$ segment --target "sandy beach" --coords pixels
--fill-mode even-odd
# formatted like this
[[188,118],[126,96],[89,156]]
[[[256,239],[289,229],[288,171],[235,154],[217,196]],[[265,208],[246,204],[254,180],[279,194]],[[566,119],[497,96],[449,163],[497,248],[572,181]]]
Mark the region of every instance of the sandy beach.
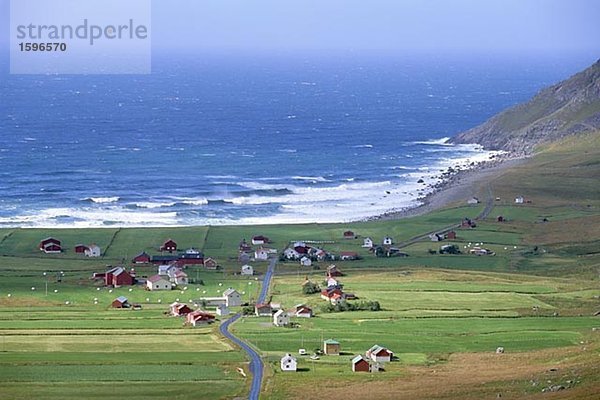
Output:
[[468,169],[460,170],[450,174],[445,174],[444,178],[439,183],[429,186],[432,191],[418,200],[424,203],[419,206],[398,211],[391,212],[372,218],[372,220],[393,220],[422,215],[441,208],[456,204],[464,203],[470,198],[476,196],[482,198],[481,189],[481,184],[491,180],[503,174],[508,170],[527,161],[527,156],[514,154],[507,154],[494,157],[488,161],[480,162]]

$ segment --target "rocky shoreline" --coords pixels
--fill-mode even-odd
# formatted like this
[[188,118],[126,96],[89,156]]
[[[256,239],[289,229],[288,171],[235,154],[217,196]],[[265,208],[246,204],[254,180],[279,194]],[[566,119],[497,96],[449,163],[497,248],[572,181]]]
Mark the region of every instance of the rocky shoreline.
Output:
[[462,205],[471,197],[478,196],[477,189],[478,184],[496,177],[513,167],[524,163],[529,156],[524,153],[513,153],[494,154],[489,160],[474,163],[465,169],[457,169],[450,167],[447,171],[441,172],[438,183],[427,185],[428,193],[417,200],[422,204],[415,207],[411,207],[396,211],[391,211],[381,215],[370,218],[367,220],[394,220],[426,214],[432,211],[454,204]]

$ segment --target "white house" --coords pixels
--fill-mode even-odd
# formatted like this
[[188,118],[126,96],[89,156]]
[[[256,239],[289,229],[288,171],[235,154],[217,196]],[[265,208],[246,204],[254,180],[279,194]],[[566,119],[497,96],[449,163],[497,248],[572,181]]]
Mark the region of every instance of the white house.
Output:
[[235,290],[236,289],[229,288],[223,292],[223,297],[225,300],[225,305],[228,307],[234,307],[241,306],[242,302],[240,293]]
[[202,253],[198,250],[194,248],[190,248],[185,251],[185,254],[192,255],[197,255]]
[[252,266],[248,265],[243,265],[241,268],[241,275],[245,275],[249,276],[254,274],[254,271]]
[[326,282],[327,282],[327,287],[333,287],[338,286],[339,282],[335,279],[333,277],[329,277]]
[[362,247],[365,248],[372,248],[374,245],[372,238],[368,237],[364,238]]
[[300,253],[299,253],[293,248],[286,248],[283,253],[285,258],[289,260],[298,260],[300,257]]
[[288,325],[290,322],[289,314],[283,310],[282,311],[281,309],[274,314],[273,315],[273,324],[280,327]]
[[309,267],[312,265],[312,260],[309,258],[305,256],[301,258],[300,263],[302,266]]
[[281,364],[281,370],[284,371],[297,371],[297,360],[291,354],[287,353],[281,359],[280,366]]
[[171,290],[173,285],[165,276],[159,275],[153,275],[146,280],[146,285],[147,289],[152,291],[157,290]]
[[256,250],[254,256],[255,260],[260,261],[264,261],[268,260],[269,256],[269,251],[263,248],[260,248]]
[[175,267],[171,265],[164,264],[158,266],[158,275],[169,275],[169,270],[175,268]]
[[477,197],[473,197],[467,200],[467,204],[471,205],[475,205],[479,203],[480,202],[478,198]]
[[366,356],[376,363],[382,362],[390,362],[393,356],[393,352],[388,349],[378,345],[375,345],[366,352]]
[[383,238],[382,244],[385,245],[393,245],[393,239],[391,237],[387,236]]
[[253,245],[261,245],[265,244],[269,242],[269,240],[267,237],[260,235],[256,236],[254,236],[251,241]]
[[86,247],[86,248],[84,251],[84,255],[88,257],[100,257],[101,255],[101,251],[100,247],[94,244],[91,245]]
[[524,197],[520,196],[519,196],[515,198],[515,203],[518,204],[523,204],[524,202]]
[[170,281],[172,283],[175,285],[187,285],[189,281],[188,279],[188,275],[184,271],[179,268],[174,267],[169,269],[168,269],[167,273]]

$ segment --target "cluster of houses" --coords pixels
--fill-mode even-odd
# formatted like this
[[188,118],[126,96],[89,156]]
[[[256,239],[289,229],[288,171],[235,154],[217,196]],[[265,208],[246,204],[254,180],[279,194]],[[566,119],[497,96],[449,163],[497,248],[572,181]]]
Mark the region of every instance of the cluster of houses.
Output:
[[184,322],[185,325],[189,325],[194,327],[211,323],[215,321],[215,315],[209,313],[201,310],[194,310],[187,305],[179,302],[173,302],[169,307],[169,315],[176,317],[184,317],[185,321]]
[[173,265],[177,267],[184,268],[188,266],[202,266],[206,269],[210,270],[214,270],[218,269],[218,264],[213,258],[206,258],[202,252],[192,247],[182,252],[177,253],[178,245],[173,239],[168,239],[159,247],[160,255],[150,255],[145,252],[141,252],[130,261],[134,264]]
[[336,279],[337,277],[329,275],[326,280],[326,288],[321,290],[320,294],[322,299],[329,302],[333,305],[336,305],[343,302],[347,300],[353,300],[357,299],[356,294],[344,292],[343,288],[343,284]]
[[[53,237],[48,237],[42,240],[41,240],[38,247],[40,251],[44,252],[46,254],[59,254],[63,252],[62,242],[60,240]],[[74,248],[75,253],[84,255],[88,257],[100,257],[102,254],[100,247],[95,244],[88,245],[78,244]]]
[[332,254],[327,252],[323,249],[311,246],[305,242],[301,241],[297,241],[284,250],[282,256],[285,260],[292,261],[299,261],[302,266],[311,267],[313,262],[318,261],[334,260],[335,256]]
[[429,235],[430,240],[434,242],[436,242],[446,240],[456,240],[456,231],[452,230],[445,233],[433,233]]
[[311,318],[314,316],[312,308],[305,304],[298,304],[288,310],[282,308],[281,304],[275,303],[256,303],[254,312],[256,316],[263,316],[272,317],[274,326],[283,327],[289,326],[291,322],[289,317],[304,318]]
[[[257,235],[252,237],[250,243],[247,242],[245,238],[240,241],[238,248],[238,261],[245,263],[252,261],[267,261],[271,257],[277,254],[277,250],[268,246],[272,242],[269,238],[263,235]],[[258,246],[255,248],[252,246]]]
[[[384,363],[392,361],[394,354],[391,350],[379,345],[374,345],[363,354],[355,356],[351,361],[351,368],[353,372],[377,372],[383,369]],[[341,355],[341,346],[339,342],[333,339],[328,339],[323,341],[323,348],[322,352],[324,355],[337,356]],[[297,371],[297,359],[288,352],[280,359],[280,365],[281,371],[288,372],[293,372]],[[301,355],[306,354],[303,348],[299,351]]]

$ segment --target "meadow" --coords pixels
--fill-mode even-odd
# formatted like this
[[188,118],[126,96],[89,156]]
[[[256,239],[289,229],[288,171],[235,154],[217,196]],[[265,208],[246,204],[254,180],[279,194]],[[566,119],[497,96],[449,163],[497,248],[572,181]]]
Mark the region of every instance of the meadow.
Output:
[[[437,243],[425,238],[402,247],[409,257],[378,258],[360,246],[367,235],[377,242],[389,235],[399,244],[426,233],[444,230],[480,213],[484,205],[454,204],[441,210],[408,219],[332,224],[275,225],[129,229],[0,229],[0,397],[9,399],[122,398],[232,398],[245,395],[250,382],[236,371],[247,366],[245,355],[219,335],[217,326],[192,329],[183,326],[181,319],[164,315],[171,301],[185,302],[195,307],[200,297],[220,295],[228,286],[240,291],[244,302],[253,302],[260,289],[260,279],[239,276],[238,243],[261,233],[272,240],[269,246],[281,251],[292,241],[325,241],[324,248],[330,252],[357,251],[361,260],[334,262],[346,274],[339,280],[362,300],[379,300],[383,310],[375,312],[324,313],[319,295],[302,295],[301,284],[307,278],[322,285],[329,262],[321,262],[307,269],[296,262],[279,262],[270,292],[273,301],[289,307],[302,302],[313,306],[317,317],[298,321],[298,328],[276,328],[268,318],[246,317],[233,325],[234,332],[257,348],[267,360],[264,398],[341,398],[353,394],[374,394],[381,398],[397,398],[401,388],[406,398],[481,398],[501,392],[522,398],[540,392],[530,381],[575,382],[564,392],[585,398],[600,389],[592,377],[598,375],[599,317],[592,315],[598,310],[600,295],[598,283],[600,196],[598,186],[600,147],[597,134],[545,148],[541,154],[479,186],[483,199],[490,187],[496,199],[492,213],[474,229],[456,229],[457,239]],[[190,266],[187,271],[192,282],[173,291],[149,292],[138,286],[107,289],[91,275],[113,265],[131,266],[130,259],[142,251],[157,255],[162,241],[172,237],[182,250],[193,246],[218,261],[222,268],[216,272]],[[279,373],[278,360],[284,352],[296,353],[300,347],[313,351],[328,337],[341,341],[343,355],[313,361],[300,356],[298,374]],[[375,344],[387,346],[399,357],[380,374],[351,374],[349,360]],[[47,235],[62,239],[65,252],[54,255],[42,254],[36,246]],[[77,243],[100,245],[103,257],[91,259],[72,251]],[[141,310],[114,310],[109,305],[118,295],[142,306]],[[442,244],[457,244],[462,254],[441,256],[437,251]],[[156,266],[134,265],[138,278],[156,274]],[[478,244],[497,253],[493,256],[474,256],[467,251]],[[266,270],[267,262],[251,262],[258,274]],[[557,365],[570,373],[546,376]],[[519,194],[532,201],[518,206],[513,200]],[[345,230],[354,230],[357,239],[342,239]],[[497,346],[505,347],[507,354],[495,355]],[[496,221],[501,214],[506,222]]]

